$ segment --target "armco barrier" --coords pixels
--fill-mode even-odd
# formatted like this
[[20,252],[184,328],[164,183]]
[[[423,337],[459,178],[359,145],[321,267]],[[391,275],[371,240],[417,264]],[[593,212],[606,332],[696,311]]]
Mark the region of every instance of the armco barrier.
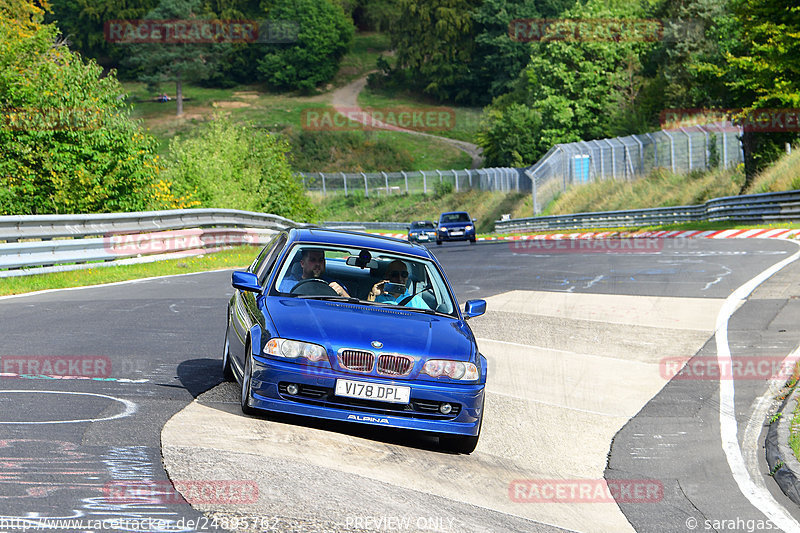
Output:
[[264,244],[276,231],[300,225],[290,220],[275,215],[224,209],[194,209],[184,210],[107,214],[6,216],[0,217],[0,242],[0,263],[0,277],[7,277],[106,266],[124,263],[143,262],[198,254],[217,250],[225,246],[244,244]]
[[767,223],[800,221],[800,190],[717,198],[700,205],[614,211],[581,213],[565,215],[545,216],[495,221],[495,231],[502,233],[557,229],[602,228],[621,227],[637,227],[692,222],[704,222],[727,221],[745,223]]

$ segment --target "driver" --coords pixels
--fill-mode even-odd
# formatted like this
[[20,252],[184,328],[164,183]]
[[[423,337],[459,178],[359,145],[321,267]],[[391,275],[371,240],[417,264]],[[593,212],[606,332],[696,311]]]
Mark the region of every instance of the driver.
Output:
[[299,281],[307,279],[319,279],[325,281],[339,296],[346,297],[350,297],[344,287],[337,282],[324,276],[325,268],[325,260],[324,249],[304,248],[301,253],[300,263],[302,271],[301,277],[298,280],[291,271],[284,277],[280,284],[279,289],[282,292],[288,293]]
[[[373,301],[381,303],[387,303],[398,304],[412,294],[409,290],[407,284],[409,276],[409,270],[405,262],[400,260],[394,260],[387,266],[386,276],[385,280],[374,284],[367,298],[369,301]],[[416,308],[425,309],[430,308],[420,294],[416,294],[404,305]],[[388,282],[390,287],[398,289],[402,286],[403,290],[398,292],[388,292],[386,289]]]

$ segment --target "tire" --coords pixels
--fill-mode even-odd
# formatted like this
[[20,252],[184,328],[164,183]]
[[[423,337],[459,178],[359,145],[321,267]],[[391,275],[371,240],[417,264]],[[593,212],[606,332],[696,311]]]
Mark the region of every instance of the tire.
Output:
[[465,454],[471,454],[475,449],[478,443],[482,426],[482,421],[484,413],[483,404],[482,402],[480,421],[477,434],[473,436],[453,435],[443,434],[439,436],[439,440],[440,448],[449,452]]
[[437,245],[441,245],[442,243],[442,241],[441,240],[437,240],[436,243]]
[[471,454],[475,449],[479,439],[479,435],[474,436],[439,436],[440,447],[446,451],[463,454]]
[[474,237],[469,239],[470,244],[475,244],[476,240]]
[[228,339],[229,326],[226,326],[226,330],[222,358],[222,368],[223,376],[224,380],[230,382],[235,381],[235,376],[232,369],[231,363],[229,342]]
[[252,356],[249,352],[249,344],[246,348],[244,369],[242,374],[240,402],[242,412],[247,415],[255,415],[258,411],[249,405],[252,398],[250,386],[252,375]]

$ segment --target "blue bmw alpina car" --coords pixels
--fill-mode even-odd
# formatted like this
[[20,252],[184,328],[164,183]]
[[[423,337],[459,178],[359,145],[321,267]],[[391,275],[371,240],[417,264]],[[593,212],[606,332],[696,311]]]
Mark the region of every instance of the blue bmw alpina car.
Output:
[[485,300],[468,300],[461,311],[440,264],[426,248],[397,239],[352,232],[321,229],[293,229],[276,234],[247,270],[232,273],[234,293],[229,302],[223,356],[223,373],[241,384],[241,408],[248,415],[262,410],[386,427],[399,428],[435,433],[443,449],[468,454],[477,446],[482,421],[487,367],[467,320],[485,313]]

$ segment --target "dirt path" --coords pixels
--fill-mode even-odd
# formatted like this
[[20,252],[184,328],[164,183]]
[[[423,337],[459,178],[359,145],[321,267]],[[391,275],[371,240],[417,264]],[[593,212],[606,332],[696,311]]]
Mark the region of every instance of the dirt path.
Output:
[[[345,86],[335,90],[332,94],[331,102],[334,109],[339,110],[346,111],[349,116],[353,116],[361,109],[357,102],[358,95],[362,89],[366,86],[367,80],[366,76],[358,79]],[[471,168],[478,168],[482,167],[483,161],[481,154],[481,148],[476,145],[467,142],[434,135],[428,133],[405,129],[390,125],[377,122],[372,123],[380,128],[393,131],[398,131],[406,133],[434,138],[451,145],[467,153],[472,159],[472,164]]]

